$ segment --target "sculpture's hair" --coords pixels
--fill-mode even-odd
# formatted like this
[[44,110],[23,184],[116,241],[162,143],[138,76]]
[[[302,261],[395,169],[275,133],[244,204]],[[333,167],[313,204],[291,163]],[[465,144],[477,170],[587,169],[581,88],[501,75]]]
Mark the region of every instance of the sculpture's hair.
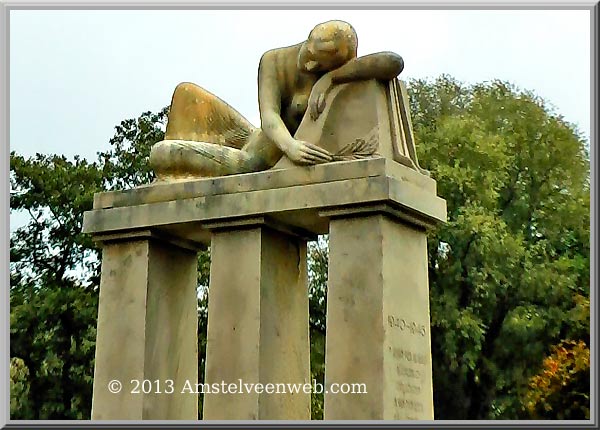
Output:
[[346,57],[346,61],[356,57],[357,55],[358,38],[355,29],[347,22],[339,20],[333,20],[317,24],[309,34],[309,39],[314,40],[329,41],[333,41],[339,53]]

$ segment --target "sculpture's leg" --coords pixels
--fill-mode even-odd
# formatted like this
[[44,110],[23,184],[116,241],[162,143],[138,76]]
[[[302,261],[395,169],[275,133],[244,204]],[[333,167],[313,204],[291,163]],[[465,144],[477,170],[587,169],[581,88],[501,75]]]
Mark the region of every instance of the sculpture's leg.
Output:
[[211,143],[182,140],[165,140],[154,144],[150,154],[150,164],[157,175],[159,179],[171,178],[200,177],[220,176],[261,170],[261,161],[248,152],[237,149]]
[[264,170],[273,166],[280,158],[282,154],[278,147],[259,129],[255,129],[245,118],[229,105],[211,93],[196,85],[189,83],[182,83],[176,87],[173,97],[164,141],[154,144],[150,156],[150,164],[159,179],[220,176]]
[[251,135],[246,146],[241,150],[212,143],[184,140],[166,140],[156,143],[151,150],[150,159],[150,164],[157,175],[159,179],[173,178],[221,176],[265,170],[273,166],[280,158],[282,153],[279,149],[271,140],[267,138],[261,130],[257,129]]
[[238,112],[222,100],[201,87],[191,83],[182,83],[177,86],[173,94],[165,136],[166,140],[184,140],[219,144],[241,149],[256,128]]

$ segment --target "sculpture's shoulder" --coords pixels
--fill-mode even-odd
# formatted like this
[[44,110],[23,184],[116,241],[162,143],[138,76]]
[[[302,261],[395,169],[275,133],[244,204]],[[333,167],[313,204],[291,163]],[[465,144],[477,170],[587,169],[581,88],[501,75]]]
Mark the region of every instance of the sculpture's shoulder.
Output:
[[285,67],[291,64],[295,66],[297,62],[297,59],[302,43],[294,45],[285,47],[277,48],[272,49],[265,52],[261,57],[260,64],[262,65],[276,67]]
[[[264,53],[261,58],[258,71],[259,88],[259,92],[276,85],[283,94],[287,94],[293,91],[293,87],[297,77],[297,70],[298,54],[300,50],[301,44],[273,49]],[[268,81],[268,85],[264,84]],[[261,81],[263,84],[261,87]]]

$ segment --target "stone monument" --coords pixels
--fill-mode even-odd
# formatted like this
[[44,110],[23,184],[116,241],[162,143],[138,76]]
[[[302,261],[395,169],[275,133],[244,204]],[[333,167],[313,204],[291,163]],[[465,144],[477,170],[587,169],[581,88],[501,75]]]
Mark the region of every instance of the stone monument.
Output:
[[[357,38],[352,26],[338,20],[316,25],[304,43],[264,53],[259,66],[260,128],[256,128],[224,102],[195,84],[180,84],[174,92],[165,139],[154,146],[149,159],[158,181],[136,189],[96,194],[93,209],[84,215],[84,228],[103,248],[92,419],[197,419],[197,395],[182,389],[197,382],[196,250],[211,245],[211,268],[205,385],[228,384],[228,392],[204,392],[203,419],[310,419],[310,392],[247,390],[249,384],[310,384],[306,242],[329,232],[330,242],[327,313],[325,419],[433,419],[426,229],[447,219],[445,201],[436,196],[436,182],[418,165],[405,87],[397,78],[404,66],[400,56],[388,52],[356,57]],[[347,383],[366,383],[367,394],[342,394],[331,388]],[[154,389],[131,393],[130,381],[149,381]],[[114,380],[125,385],[114,395]]]

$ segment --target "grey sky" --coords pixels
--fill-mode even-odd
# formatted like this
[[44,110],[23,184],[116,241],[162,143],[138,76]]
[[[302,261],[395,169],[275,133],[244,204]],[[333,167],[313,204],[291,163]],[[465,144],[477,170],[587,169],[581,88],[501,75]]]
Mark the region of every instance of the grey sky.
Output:
[[406,66],[402,78],[433,78],[445,73],[465,82],[473,83],[499,78],[533,91],[548,101],[569,121],[576,124],[588,139],[590,132],[590,15],[588,11],[567,10],[497,11],[430,10],[352,11],[264,11],[254,10],[232,11],[195,10],[185,11],[30,11],[10,11],[10,149],[25,155],[41,153],[79,154],[94,160],[97,151],[105,150],[117,124],[123,119],[136,117],[145,110],[155,111],[169,104],[173,89],[181,81],[195,82],[221,97],[255,124],[259,124],[256,81],[257,62],[265,50],[301,42],[315,24],[330,19],[344,19],[355,27],[359,36],[359,55],[385,50],[395,51],[403,56]]
[[[62,154],[72,157],[75,153],[95,161],[97,152],[108,149],[115,126],[125,119],[138,117],[144,111],[156,111],[169,104],[173,90],[179,82],[190,81],[199,84],[228,102],[254,124],[259,126],[256,75],[260,55],[268,49],[294,44],[304,40],[315,24],[331,19],[347,20],[356,28],[359,38],[359,55],[388,50],[401,54],[406,62],[402,78],[433,78],[446,73],[463,82],[474,83],[495,79],[509,81],[542,97],[570,122],[574,123],[589,141],[590,133],[590,12],[579,10],[513,10],[481,11],[447,10],[275,11],[253,10],[231,11],[198,10],[180,11],[116,11],[13,10],[10,16],[10,148],[29,157],[37,152]],[[27,215],[14,212],[11,216],[11,231],[27,222]]]

